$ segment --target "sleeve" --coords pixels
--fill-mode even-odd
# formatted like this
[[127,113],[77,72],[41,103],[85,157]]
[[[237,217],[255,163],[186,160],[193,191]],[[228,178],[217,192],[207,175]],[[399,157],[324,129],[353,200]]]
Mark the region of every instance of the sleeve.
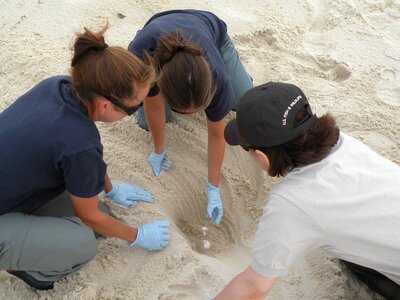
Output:
[[[157,41],[156,37],[161,34],[149,26],[142,29],[143,30],[138,30],[135,37],[128,46],[128,50],[143,61],[145,52],[151,53],[155,51],[157,45]],[[159,88],[156,83],[149,89],[148,97],[153,97],[159,94]]]
[[235,97],[232,85],[228,76],[225,71],[223,62],[221,57],[219,53],[216,53],[215,49],[209,49],[208,54],[208,62],[212,70],[213,84],[216,88],[215,94],[209,106],[205,110],[206,116],[210,121],[215,122],[222,120],[233,108],[235,104]]
[[142,29],[137,31],[136,35],[129,45],[128,48],[129,51],[143,60],[145,52],[151,53],[155,51],[157,44],[157,40],[161,33],[156,27],[152,26],[147,26]]
[[231,84],[226,77],[222,78],[220,77],[217,81],[217,89],[215,94],[209,106],[205,110],[206,115],[209,120],[213,122],[216,122],[221,120],[234,108],[235,98]]
[[262,276],[273,277],[281,276],[286,274],[290,266],[299,255],[309,250],[317,248],[321,243],[321,236],[320,229],[306,213],[288,201],[277,196],[270,196],[269,201],[260,220],[258,229],[255,235],[252,248],[252,260],[251,265],[254,270]]
[[147,95],[147,97],[153,97],[159,94],[159,88],[157,83],[154,83],[154,84],[150,89]]
[[102,153],[101,149],[93,148],[63,158],[61,163],[66,189],[70,193],[75,196],[84,198],[88,198],[96,196],[104,189],[106,169],[107,167],[102,157]]

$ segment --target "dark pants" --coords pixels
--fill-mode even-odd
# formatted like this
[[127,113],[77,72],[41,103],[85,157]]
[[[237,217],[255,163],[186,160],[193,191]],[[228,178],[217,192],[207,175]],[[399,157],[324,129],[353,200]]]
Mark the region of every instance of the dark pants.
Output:
[[396,283],[382,274],[372,269],[365,267],[346,261],[342,261],[360,281],[367,285],[370,289],[381,295],[387,299],[392,300],[400,300],[400,286]]

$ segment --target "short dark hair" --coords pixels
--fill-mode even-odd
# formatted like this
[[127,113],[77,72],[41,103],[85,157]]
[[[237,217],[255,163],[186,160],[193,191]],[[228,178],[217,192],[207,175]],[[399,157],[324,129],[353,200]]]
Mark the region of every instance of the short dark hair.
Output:
[[[303,134],[291,141],[279,146],[270,148],[263,148],[257,149],[264,153],[268,158],[270,162],[270,166],[268,170],[268,175],[275,177],[283,176],[296,166],[303,166],[318,162],[325,158],[329,153],[332,147],[336,144],[339,137],[339,129],[334,118],[331,114],[328,113],[318,118],[312,127]],[[295,123],[301,121],[307,113],[303,107],[295,116]],[[287,156],[289,156],[292,161],[288,161]]]

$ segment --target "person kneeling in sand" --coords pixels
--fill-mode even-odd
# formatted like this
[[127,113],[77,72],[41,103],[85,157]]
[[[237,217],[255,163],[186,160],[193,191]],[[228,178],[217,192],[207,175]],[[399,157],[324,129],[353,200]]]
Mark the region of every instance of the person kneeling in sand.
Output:
[[207,117],[208,145],[208,181],[206,186],[207,200],[207,215],[213,224],[220,224],[223,217],[223,204],[220,193],[219,186],[220,177],[225,148],[224,133],[225,122],[224,118],[231,110],[235,109],[240,98],[246,91],[253,87],[252,80],[245,69],[233,44],[228,34],[225,22],[212,13],[205,11],[188,9],[164,11],[153,15],[139,31],[128,47],[130,51],[147,62],[155,65],[158,77],[156,85],[154,85],[145,99],[143,107],[139,109],[136,115],[140,127],[147,130],[151,130],[154,148],[149,154],[148,161],[155,176],[159,177],[162,170],[169,170],[172,164],[167,155],[166,146],[166,135],[165,124],[171,114],[171,110],[179,114],[191,115],[198,112],[204,111]]
[[242,146],[270,176],[283,176],[282,180],[271,192],[253,242],[251,265],[242,273],[235,277],[215,299],[263,299],[267,295],[279,276],[285,275],[298,256],[312,249],[323,249],[344,261],[362,282],[388,299],[400,299],[400,166],[378,155],[361,142],[339,131],[334,118],[328,113],[318,119],[312,112],[305,95],[299,88],[291,84],[270,82],[249,90],[240,100],[236,118],[228,123],[225,130],[225,138],[228,144]]
[[97,248],[94,232],[128,241],[130,247],[136,246],[151,250],[162,250],[169,242],[169,221],[154,221],[138,228],[129,226],[110,216],[105,205],[98,201],[98,194],[103,191],[117,204],[128,207],[138,201],[153,202],[153,197],[149,192],[129,184],[112,185],[108,177],[103,159],[103,147],[94,121],[114,122],[134,113],[141,105],[155,77],[154,71],[131,53],[121,47],[108,47],[103,36],[107,27],[97,34],[85,29],[84,33],[76,35],[71,72],[72,77],[58,76],[46,79],[18,99],[0,115],[0,268],[21,279],[34,288],[43,290],[53,288],[54,282],[80,269],[96,255]]

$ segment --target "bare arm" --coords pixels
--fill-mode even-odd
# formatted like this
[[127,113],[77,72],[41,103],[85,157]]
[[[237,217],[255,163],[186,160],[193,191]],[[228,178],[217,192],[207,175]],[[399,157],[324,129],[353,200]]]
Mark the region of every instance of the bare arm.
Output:
[[108,173],[106,173],[105,178],[105,182],[104,191],[107,193],[111,191],[113,186],[112,185],[112,184],[108,175]]
[[103,212],[98,209],[98,198],[97,196],[90,198],[82,198],[71,195],[71,199],[74,211],[77,217],[78,217],[89,227],[94,231],[103,235],[107,236],[116,237],[125,240],[129,242],[136,240],[137,234],[137,228],[131,227],[123,223]]
[[153,97],[147,97],[144,102],[144,108],[148,124],[151,131],[153,141],[156,154],[159,154],[163,152],[165,148],[165,130],[166,124],[165,109],[165,105],[163,97],[159,94]]
[[216,122],[212,122],[207,119],[208,133],[208,180],[213,186],[218,187],[221,173],[221,169],[223,160],[225,147],[224,132],[225,122],[222,120]]
[[252,300],[261,300],[265,298],[268,294],[276,281],[276,278],[272,277],[265,277],[257,273],[249,266],[245,271],[241,273],[232,280],[225,288],[225,289],[214,298],[216,300],[237,300],[241,299]]

